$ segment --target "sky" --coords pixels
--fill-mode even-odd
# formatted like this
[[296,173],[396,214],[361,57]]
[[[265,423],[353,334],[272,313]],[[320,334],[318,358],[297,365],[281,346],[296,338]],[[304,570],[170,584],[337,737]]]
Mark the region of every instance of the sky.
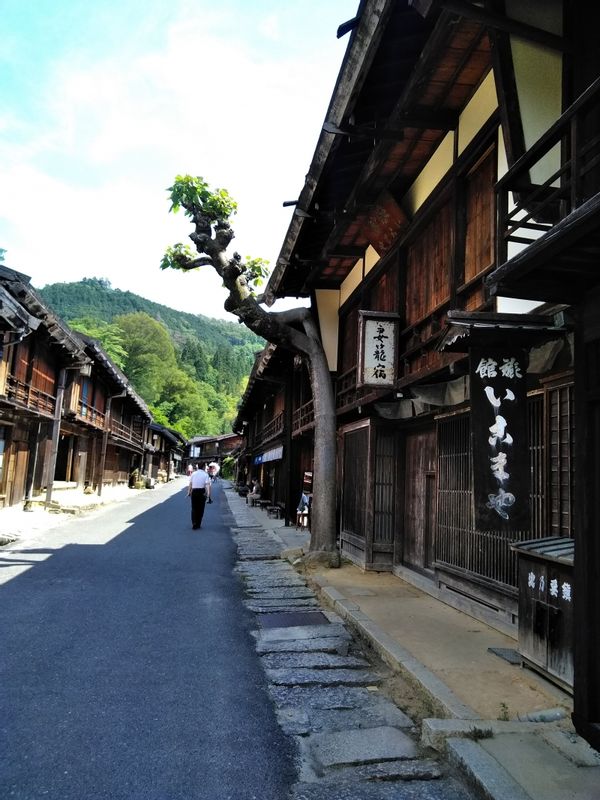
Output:
[[239,205],[232,221],[236,236],[229,250],[267,259],[273,268],[294,210],[281,204],[297,198],[303,186],[348,41],[336,38],[337,26],[355,16],[359,0],[115,0],[0,0],[0,248],[6,249],[5,265],[30,276],[34,287],[92,277],[107,278],[112,285],[179,310],[233,320],[223,309],[225,292],[211,267],[188,274],[158,268],[166,246],[189,241],[190,226],[182,212],[170,215],[167,189],[177,174],[201,175],[213,187],[226,188]]

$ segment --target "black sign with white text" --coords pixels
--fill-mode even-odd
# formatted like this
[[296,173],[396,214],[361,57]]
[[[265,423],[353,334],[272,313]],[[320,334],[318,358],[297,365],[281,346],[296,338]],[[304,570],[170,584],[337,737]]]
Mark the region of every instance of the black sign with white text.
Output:
[[475,526],[477,530],[527,531],[530,527],[530,476],[526,410],[526,385],[527,353],[519,348],[496,347],[475,347],[470,349],[471,427],[473,461]]

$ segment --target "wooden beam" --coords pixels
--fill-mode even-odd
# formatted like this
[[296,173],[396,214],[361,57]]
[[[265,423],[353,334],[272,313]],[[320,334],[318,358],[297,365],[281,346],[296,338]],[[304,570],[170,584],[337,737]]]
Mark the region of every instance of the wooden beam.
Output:
[[360,258],[364,255],[365,249],[362,247],[354,245],[338,245],[326,252],[327,258]]
[[[493,73],[499,102],[499,112],[509,168],[525,153],[526,148],[513,62],[509,35],[496,29],[492,29],[489,34],[491,49]],[[504,0],[492,0],[497,4]]]
[[437,5],[460,16],[480,22],[488,28],[500,30],[523,39],[535,42],[560,52],[570,52],[572,48],[563,37],[557,35],[505,16],[492,11],[486,10],[465,0],[436,0]]

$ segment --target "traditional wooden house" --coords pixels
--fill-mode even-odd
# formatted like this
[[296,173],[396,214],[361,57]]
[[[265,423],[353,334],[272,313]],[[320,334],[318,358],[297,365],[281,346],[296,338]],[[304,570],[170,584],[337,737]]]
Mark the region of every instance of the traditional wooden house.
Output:
[[300,453],[298,447],[294,451],[290,448],[294,402],[294,394],[297,390],[299,363],[293,354],[269,343],[257,356],[244,394],[240,403],[233,427],[244,439],[238,456],[238,482],[249,484],[256,479],[261,483],[263,499],[269,500],[272,506],[279,505],[288,520],[294,518],[294,510],[301,492],[301,480],[298,476]]
[[[541,567],[536,585],[528,587],[536,608],[544,612],[536,622],[551,645],[552,632],[567,613],[572,613],[574,640],[574,721],[578,730],[600,751],[600,640],[597,633],[600,625],[600,539],[597,532],[600,524],[600,312],[600,175],[598,168],[600,149],[600,55],[596,34],[599,10],[565,2],[556,4],[553,17],[554,31],[561,35],[562,48],[553,53],[553,70],[548,70],[548,53],[539,63],[538,84],[553,101],[545,107],[544,125],[533,129],[523,93],[523,76],[517,70],[511,96],[521,113],[507,119],[507,126],[520,144],[496,186],[497,221],[497,266],[485,283],[493,297],[507,296],[536,305],[543,301],[549,307],[563,309],[574,330],[574,384],[570,371],[544,387],[556,398],[548,408],[546,448],[554,454],[546,480],[550,488],[550,502],[545,503],[546,531],[575,536],[574,581],[557,582],[544,597],[539,585],[542,574],[552,580],[552,563]],[[540,97],[534,97],[533,107],[540,113]],[[522,118],[522,136],[517,124]]]
[[63,423],[62,408],[65,389],[84,372],[88,371],[91,363],[83,344],[65,324],[46,308],[29,283],[29,277],[0,265],[0,335],[2,339],[2,356],[0,360],[0,505],[14,505],[32,497],[33,493],[52,484]]
[[[529,589],[518,582],[518,543],[548,538],[577,539],[576,584],[584,641],[576,642],[575,696],[578,725],[592,739],[600,718],[599,646],[592,636],[600,615],[600,591],[592,577],[600,562],[595,523],[600,512],[594,485],[598,473],[597,386],[597,227],[597,84],[600,56],[591,39],[596,14],[563,2],[483,5],[413,0],[364,0],[351,25],[350,41],[308,173],[266,294],[269,303],[281,296],[311,297],[336,387],[339,440],[338,476],[340,539],[343,554],[365,569],[389,570],[440,598],[517,637],[520,596]],[[565,616],[574,594],[567,580],[559,595],[534,598]],[[575,317],[575,358],[570,310]],[[562,684],[572,684],[567,665]]]
[[149,481],[166,482],[182,474],[183,454],[186,442],[183,436],[177,432],[155,422],[151,422],[146,428],[145,441],[145,460],[143,473]]
[[[76,334],[85,345],[86,353],[93,362],[89,375],[81,376],[74,380],[67,395],[65,405],[61,454],[57,464],[60,470],[56,476],[66,480],[79,480],[101,493],[103,485],[128,484],[133,471],[142,469],[143,463],[145,432],[152,419],[151,414],[146,404],[133,388],[126,377],[105,352],[99,342],[82,334]],[[68,472],[78,462],[85,462],[85,468],[79,468],[75,474]],[[62,472],[63,464],[66,470],[64,477]]]
[[148,408],[97,342],[74,332],[45,306],[29,282],[29,277],[0,266],[0,291],[2,295],[1,333],[4,340],[0,367],[0,432],[2,459],[0,494],[5,505],[27,501],[45,489],[45,502],[50,504],[55,483],[92,488],[100,493],[104,484],[127,483],[132,470],[141,466],[144,429],[152,419]]
[[241,436],[237,433],[214,435],[201,435],[193,437],[186,443],[183,460],[184,469],[188,469],[190,465],[194,466],[197,464],[203,465],[214,462],[221,467],[224,459],[230,456],[241,444]]

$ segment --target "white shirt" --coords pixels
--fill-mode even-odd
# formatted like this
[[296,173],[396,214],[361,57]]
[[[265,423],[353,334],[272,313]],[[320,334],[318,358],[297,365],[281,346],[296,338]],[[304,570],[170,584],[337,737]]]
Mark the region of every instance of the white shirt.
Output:
[[190,477],[189,485],[191,489],[207,489],[210,485],[210,479],[207,473],[203,469],[199,469],[194,471]]

